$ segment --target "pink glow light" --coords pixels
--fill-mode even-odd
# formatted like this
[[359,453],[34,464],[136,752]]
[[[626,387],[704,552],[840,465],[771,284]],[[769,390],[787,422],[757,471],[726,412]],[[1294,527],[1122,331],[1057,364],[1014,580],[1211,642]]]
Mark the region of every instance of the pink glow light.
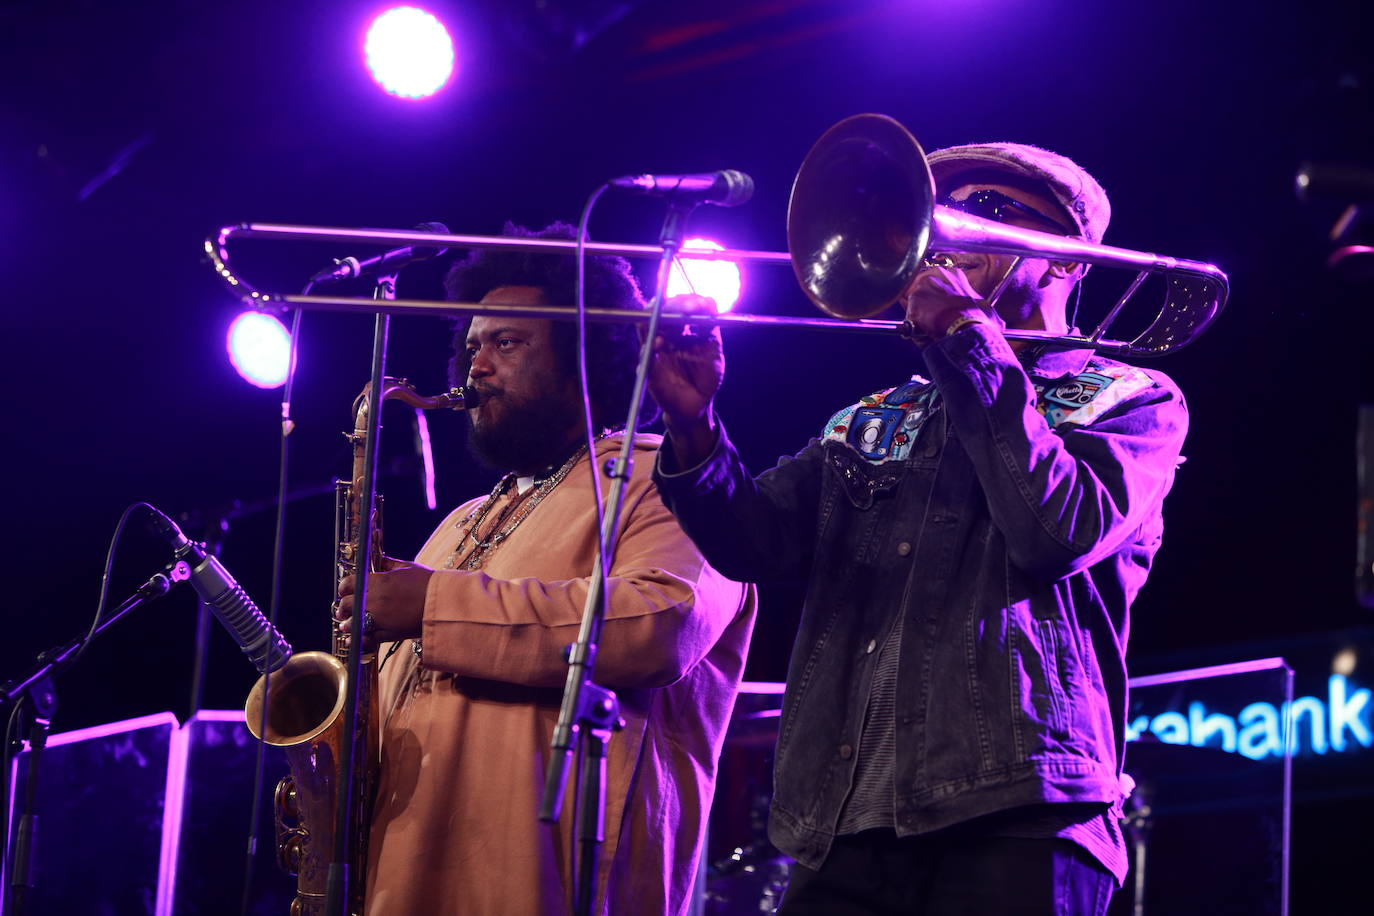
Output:
[[246,718],[244,708],[223,710],[205,709],[199,710],[188,719],[188,724],[195,722],[224,722],[244,724]]
[[667,291],[668,297],[691,294],[708,297],[715,301],[717,312],[722,314],[731,310],[740,297],[742,285],[740,265],[732,261],[692,258],[685,255],[692,250],[724,251],[724,246],[712,240],[701,238],[693,238],[686,241],[683,246],[684,256],[678,258],[671,269]]
[[175,729],[179,727],[179,722],[172,712],[162,712],[50,735],[45,744],[48,748],[149,728],[168,725]]
[[165,792],[157,894],[155,904],[155,916],[172,916],[175,899],[178,860],[183,822],[183,807],[185,803],[190,730],[184,726],[175,729],[171,734]]
[[365,58],[374,80],[388,93],[410,101],[430,97],[445,85],[454,71],[455,55],[453,42],[445,26],[432,14],[414,7],[395,7],[377,16],[369,26],[364,45]]

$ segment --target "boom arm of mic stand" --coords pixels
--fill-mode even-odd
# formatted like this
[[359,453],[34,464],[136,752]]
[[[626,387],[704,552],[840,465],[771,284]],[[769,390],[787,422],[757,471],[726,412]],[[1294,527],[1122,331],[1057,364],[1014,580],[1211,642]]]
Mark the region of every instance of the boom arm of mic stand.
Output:
[[[34,811],[40,760],[57,702],[53,678],[82,651],[84,645],[135,609],[169,592],[172,582],[189,578],[190,568],[183,560],[169,565],[166,571],[157,573],[141,586],[90,633],[83,634],[60,647],[41,653],[30,670],[0,687],[0,702],[10,701],[27,694],[34,705],[33,727],[29,741],[31,752],[24,799],[15,836],[14,856],[8,859],[8,847],[0,841],[0,857],[12,865],[6,885],[0,893],[8,904],[3,911],[20,916],[29,908],[35,884],[34,854],[38,825]],[[4,748],[6,777],[8,781],[10,748]]]

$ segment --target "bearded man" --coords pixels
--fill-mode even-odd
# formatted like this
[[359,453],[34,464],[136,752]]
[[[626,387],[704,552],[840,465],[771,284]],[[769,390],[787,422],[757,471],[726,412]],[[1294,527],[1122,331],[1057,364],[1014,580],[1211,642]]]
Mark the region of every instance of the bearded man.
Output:
[[[590,473],[619,451],[639,343],[633,324],[596,324],[589,327],[589,384],[597,454],[589,461],[572,324],[539,319],[480,316],[458,324],[450,373],[453,384],[469,383],[481,396],[470,417],[469,449],[485,464],[506,472],[489,495],[461,505],[438,527],[412,564],[398,561],[369,578],[367,618],[381,655],[382,760],[367,874],[367,914],[557,914],[570,909],[574,845],[572,803],[553,828],[537,822],[537,810],[567,667],[562,652],[576,639],[596,550],[597,518]],[[597,912],[683,914],[690,904],[723,739],[744,665],[755,611],[753,589],[730,581],[708,565],[662,504],[649,473],[660,437],[636,434],[634,471],[625,492],[619,538],[610,561],[606,618],[596,659],[596,682],[617,691],[625,726],[610,739],[606,768],[605,841],[597,882]],[[489,250],[475,253],[450,271],[446,284],[451,300],[515,305],[571,304],[575,274],[570,256]],[[588,305],[632,309],[644,306],[628,264],[618,257],[587,259]],[[344,582],[339,616],[351,618],[353,581]],[[554,224],[533,238],[570,238],[571,227]],[[508,224],[507,235],[530,235]]]

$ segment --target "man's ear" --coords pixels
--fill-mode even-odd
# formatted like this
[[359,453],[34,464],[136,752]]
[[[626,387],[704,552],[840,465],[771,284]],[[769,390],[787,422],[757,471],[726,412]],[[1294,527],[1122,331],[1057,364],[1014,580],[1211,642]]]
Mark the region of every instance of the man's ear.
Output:
[[1049,261],[1047,271],[1048,275],[1057,279],[1080,278],[1086,271],[1088,265],[1081,262]]
[[1079,262],[1057,261],[1047,261],[1046,266],[1038,281],[1039,288],[1045,288],[1056,282],[1066,281],[1072,284],[1080,280],[1082,276],[1086,272],[1088,265]]

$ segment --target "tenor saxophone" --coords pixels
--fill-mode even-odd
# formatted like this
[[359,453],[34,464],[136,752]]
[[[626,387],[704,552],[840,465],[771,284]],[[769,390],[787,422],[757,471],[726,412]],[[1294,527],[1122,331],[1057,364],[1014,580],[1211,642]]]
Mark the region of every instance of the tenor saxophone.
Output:
[[[283,749],[291,772],[278,783],[273,800],[278,865],[297,878],[297,892],[290,909],[291,916],[324,916],[329,864],[332,860],[339,786],[348,784],[339,770],[345,723],[348,639],[332,616],[332,652],[299,652],[271,676],[264,721],[263,707],[268,677],[261,678],[250,692],[245,708],[248,728],[261,741]],[[358,742],[355,746],[349,864],[349,913],[361,916],[365,895],[368,832],[379,761],[379,727],[377,709],[377,665],[375,654],[364,655],[357,714]],[[361,501],[368,413],[371,408],[370,383],[354,402],[354,429],[346,435],[352,446],[352,479],[336,482],[335,593],[342,578],[356,572],[362,531]],[[386,378],[379,403],[394,399],[423,410],[474,406],[478,395],[470,388],[456,388],[432,397],[420,396],[406,380]],[[371,523],[374,527],[369,569],[379,571],[383,554],[379,496]]]

